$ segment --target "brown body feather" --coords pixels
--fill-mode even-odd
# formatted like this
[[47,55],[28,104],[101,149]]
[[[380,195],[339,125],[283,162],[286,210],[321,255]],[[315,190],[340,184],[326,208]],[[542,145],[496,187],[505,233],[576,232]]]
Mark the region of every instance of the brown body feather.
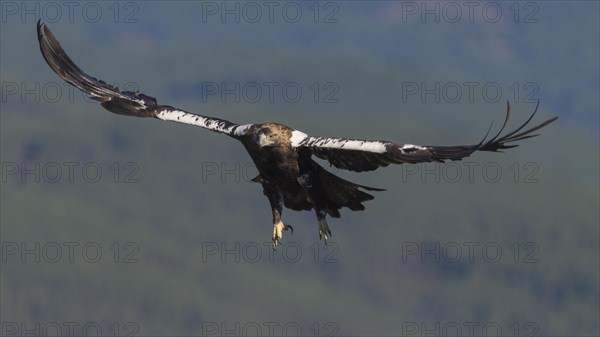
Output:
[[[284,125],[275,123],[267,123],[253,125],[248,131],[246,136],[240,138],[254,162],[260,174],[254,181],[259,182],[263,185],[267,197],[275,191],[280,194],[284,206],[293,210],[324,210],[329,215],[336,218],[340,217],[339,209],[346,207],[354,211],[364,210],[365,208],[362,202],[374,199],[372,195],[360,190],[383,191],[383,189],[368,187],[353,183],[336,176],[325,169],[312,159],[312,153],[306,149],[297,149],[292,146],[290,139],[294,130]],[[257,133],[263,133],[273,137],[273,145],[262,147],[256,144]]]

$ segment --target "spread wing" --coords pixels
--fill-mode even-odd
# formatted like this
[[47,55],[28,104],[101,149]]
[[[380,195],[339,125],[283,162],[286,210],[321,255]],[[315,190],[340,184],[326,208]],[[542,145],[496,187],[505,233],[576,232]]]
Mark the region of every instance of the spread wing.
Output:
[[522,125],[513,131],[502,135],[510,116],[510,105],[507,101],[507,110],[505,119],[501,129],[493,138],[486,140],[487,136],[480,142],[474,145],[444,146],[425,146],[409,144],[397,144],[389,141],[367,140],[356,140],[341,138],[317,137],[309,136],[299,131],[294,131],[292,135],[292,146],[299,148],[307,148],[316,156],[327,161],[335,167],[358,172],[369,171],[392,164],[431,162],[443,162],[447,160],[455,161],[467,157],[477,151],[501,152],[501,150],[519,146],[514,142],[537,136],[534,132],[556,120],[558,116],[523,131],[522,130],[528,125],[535,115],[539,105],[539,100],[535,111]]
[[40,20],[37,25],[37,34],[41,52],[48,65],[58,76],[99,102],[107,110],[117,114],[140,117],[153,117],[163,120],[172,121],[201,127],[235,137],[242,136],[251,125],[240,125],[216,118],[194,114],[166,105],[158,105],[156,99],[138,92],[122,91],[118,88],[85,73],[73,62],[63,49],[51,30]]

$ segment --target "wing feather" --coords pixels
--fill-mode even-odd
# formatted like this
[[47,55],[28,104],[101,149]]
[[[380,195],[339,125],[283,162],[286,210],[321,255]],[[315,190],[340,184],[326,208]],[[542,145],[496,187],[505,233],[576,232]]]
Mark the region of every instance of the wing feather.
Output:
[[37,35],[42,55],[49,66],[59,77],[90,96],[94,100],[100,102],[103,107],[109,111],[118,114],[139,117],[153,117],[163,120],[172,121],[202,127],[217,132],[224,133],[233,137],[238,137],[244,135],[251,125],[240,125],[221,119],[195,114],[166,105],[158,105],[156,99],[147,95],[138,92],[122,91],[118,88],[85,73],[76,65],[66,53],[47,25],[39,20],[37,26]]
[[501,128],[495,136],[486,141],[491,125],[486,135],[478,144],[470,145],[446,146],[425,146],[409,144],[397,144],[389,141],[371,140],[356,140],[341,138],[319,137],[313,137],[295,130],[292,137],[292,146],[307,148],[316,156],[327,161],[332,165],[338,168],[357,172],[368,171],[394,164],[430,162],[443,162],[447,160],[456,161],[469,156],[476,151],[484,151],[499,152],[504,149],[512,148],[519,145],[511,143],[537,136],[534,132],[555,121],[559,117],[554,117],[524,131],[520,131],[531,122],[539,107],[539,100],[534,112],[520,127],[504,135],[502,133],[507,125],[510,117],[511,106],[507,101],[507,111]]

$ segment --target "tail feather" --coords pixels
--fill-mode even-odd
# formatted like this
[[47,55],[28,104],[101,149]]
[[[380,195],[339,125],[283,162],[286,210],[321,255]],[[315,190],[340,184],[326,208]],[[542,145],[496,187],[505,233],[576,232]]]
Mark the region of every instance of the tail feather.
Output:
[[362,203],[366,201],[373,200],[374,196],[359,189],[371,191],[384,191],[384,189],[377,188],[360,185],[346,180],[335,175],[319,166],[318,169],[319,178],[327,195],[327,213],[332,217],[339,218],[340,216],[339,210],[344,207],[346,207],[353,211],[361,211],[365,209],[365,207]]

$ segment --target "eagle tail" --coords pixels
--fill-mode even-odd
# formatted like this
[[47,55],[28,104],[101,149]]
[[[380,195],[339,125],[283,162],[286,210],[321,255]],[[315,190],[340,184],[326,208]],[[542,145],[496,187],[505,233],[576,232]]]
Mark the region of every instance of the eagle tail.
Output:
[[326,193],[327,199],[327,213],[332,217],[339,218],[340,214],[339,210],[344,207],[346,207],[353,211],[361,211],[365,209],[365,206],[361,203],[374,199],[374,196],[361,190],[362,189],[370,191],[386,191],[383,189],[360,185],[346,180],[337,176],[326,170],[317,164],[319,179]]

